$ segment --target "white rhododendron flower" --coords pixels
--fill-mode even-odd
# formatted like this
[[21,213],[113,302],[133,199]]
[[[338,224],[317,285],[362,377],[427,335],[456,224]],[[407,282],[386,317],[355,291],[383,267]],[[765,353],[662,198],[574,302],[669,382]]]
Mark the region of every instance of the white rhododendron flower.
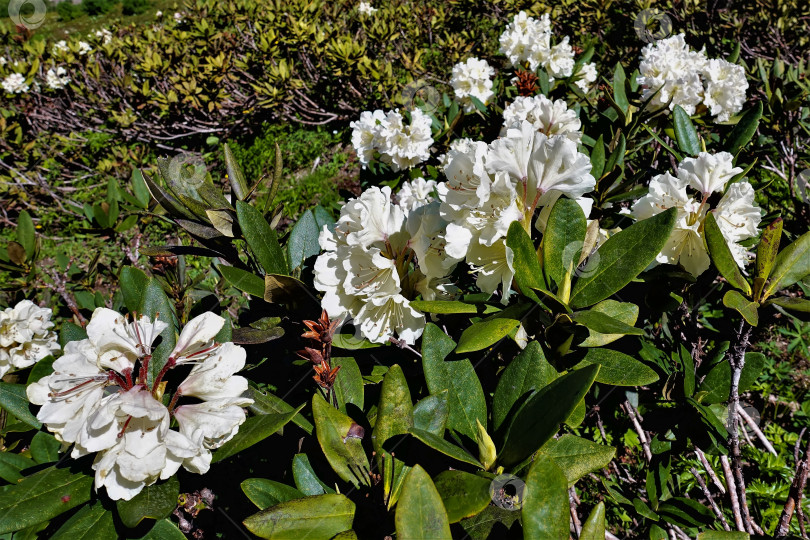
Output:
[[432,180],[426,180],[422,177],[418,177],[412,180],[404,182],[400,188],[397,196],[399,205],[403,210],[407,214],[416,209],[426,205],[435,199],[434,194],[436,186],[436,181]]
[[175,22],[175,23],[180,24],[184,22],[185,22],[185,14],[181,12],[176,12],[173,14],[173,18]]
[[380,110],[372,112],[366,111],[362,113],[359,120],[351,123],[352,133],[352,144],[362,164],[368,164],[374,157],[375,151],[380,153],[381,160],[390,165],[394,171],[410,168],[428,159],[430,147],[433,143],[430,117],[419,109],[414,109],[411,113],[410,125],[405,125],[403,115],[397,111],[384,112]]
[[359,13],[370,16],[377,12],[377,8],[372,7],[372,5],[368,2],[360,1],[358,8]]
[[[96,453],[94,464],[96,488],[105,487],[110,498],[129,500],[145,487],[175,474],[180,467],[202,475],[209,469],[213,450],[234,436],[245,419],[243,407],[253,402],[243,396],[248,387],[246,378],[234,375],[244,367],[246,354],[244,349],[231,343],[218,344],[214,340],[226,320],[210,312],[198,316],[185,326],[165,364],[149,383],[153,343],[168,326],[164,322],[143,317],[133,321],[109,309],[97,308],[87,327],[87,339],[67,343],[64,355],[53,363],[54,372],[27,387],[30,402],[42,406],[37,415],[60,442],[73,445],[72,458]],[[173,392],[167,407],[161,400],[168,389],[163,379],[168,371],[188,365],[193,366],[186,377]],[[184,396],[196,399],[197,403],[177,405]],[[171,417],[177,418],[179,430],[171,429]]]
[[471,112],[476,109],[469,97],[474,97],[486,105],[494,95],[492,78],[496,71],[484,60],[473,57],[464,62],[454,65],[450,82],[456,97],[460,99],[466,112]]
[[[756,236],[761,217],[761,209],[754,204],[754,190],[747,181],[743,180],[730,185],[714,210],[710,208],[708,200],[712,193],[724,191],[729,180],[740,171],[731,168],[730,155],[701,153],[698,158],[687,158],[679,165],[676,177],[666,173],[655,177],[651,180],[648,193],[634,204],[631,213],[636,219],[645,219],[671,208],[677,208],[676,225],[666,244],[656,259],[657,263],[679,264],[694,276],[698,276],[709,268],[710,260],[704,236],[704,222],[709,211],[713,211],[719,227],[738,265],[743,268],[749,256],[739,242]],[[688,189],[696,191],[694,196],[689,194]]]
[[538,95],[533,97],[517,96],[514,101],[505,108],[503,113],[504,121],[501,136],[505,136],[508,129],[520,129],[524,121],[531,123],[535,129],[548,136],[557,135],[564,135],[575,142],[579,142],[581,135],[581,123],[574,110],[569,109],[565,101],[561,100],[552,101],[543,95]]
[[[450,297],[454,294],[452,284],[445,279],[454,269],[459,260],[446,255],[446,222],[440,215],[438,202],[428,201],[428,192],[432,196],[433,186],[421,178],[410,183],[404,196],[400,193],[399,204],[393,202],[390,187],[370,188],[344,205],[333,232],[324,226],[319,239],[323,252],[314,264],[314,286],[323,294],[322,307],[332,318],[351,317],[363,337],[375,343],[384,343],[395,337],[409,344],[414,344],[424,330],[425,316],[409,304],[421,293],[423,298]],[[420,191],[422,195],[415,198],[414,193]]]
[[101,40],[103,44],[107,44],[111,42],[113,35],[109,29],[104,28],[96,31],[94,35],[97,39]]
[[46,74],[46,84],[51,89],[56,90],[64,88],[71,80],[65,68],[60,66],[56,68],[50,68]]
[[552,34],[549,14],[544,14],[539,20],[528,16],[523,10],[514,17],[500,37],[500,50],[508,59],[512,66],[519,67],[527,64],[531,71],[535,71],[541,67],[547,71],[551,82],[556,78],[562,78],[571,76],[575,62],[573,49],[569,43],[569,37],[564,37],[557,45],[552,45]]
[[582,64],[578,72],[578,77],[575,83],[583,92],[588,92],[596,81],[598,77],[595,62]]
[[450,151],[467,152],[473,143],[474,141],[469,138],[459,138],[450,142],[448,152],[439,156],[439,164],[442,171],[446,167],[449,161],[449,155]]
[[702,71],[705,83],[704,98],[704,103],[718,122],[728,121],[731,116],[741,110],[745,102],[748,85],[743,67],[721,59],[710,59]]
[[6,93],[15,94],[25,93],[29,91],[29,86],[26,82],[25,76],[19,73],[13,73],[4,78],[4,80],[0,84]]
[[69,46],[65,40],[60,40],[55,43],[52,47],[51,52],[52,55],[57,56],[61,54],[61,53],[65,53],[69,51]]
[[686,42],[683,33],[648,44],[642,51],[637,81],[642,87],[642,100],[651,99],[650,105],[653,110],[668,107],[671,111],[678,104],[689,114],[694,114],[698,105],[705,105],[718,122],[723,122],[741,110],[745,102],[748,85],[744,68],[721,59],[708,59],[704,50],[697,52],[692,50]]
[[78,46],[78,54],[81,55],[86,55],[92,52],[92,48],[89,43],[83,41],[79,41]]
[[29,300],[24,300],[13,306],[0,311],[0,378],[10,372],[29,367],[46,357],[60,350],[57,334],[52,330],[54,325],[51,321],[52,311],[48,308],[41,308]]

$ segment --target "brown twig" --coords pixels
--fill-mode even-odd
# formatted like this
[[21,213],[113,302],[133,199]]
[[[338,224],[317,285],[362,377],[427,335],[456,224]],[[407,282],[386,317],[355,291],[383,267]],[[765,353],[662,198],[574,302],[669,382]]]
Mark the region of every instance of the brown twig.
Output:
[[697,481],[715,514],[721,522],[722,525],[727,532],[731,530],[722,512],[717,505],[706,484],[698,470],[693,467],[690,470]]
[[635,409],[629,400],[625,400],[625,406],[626,410],[637,433],[644,450],[645,456],[648,462],[652,461],[652,456],[649,441],[640,423],[638,415]]
[[722,455],[720,459],[727,485],[729,497],[732,509],[732,513],[735,519],[735,523],[738,531],[746,532],[746,528],[743,521],[737,497],[737,490],[729,462],[727,456]]
[[753,328],[743,319],[740,324],[728,353],[728,358],[732,373],[730,389],[728,413],[730,418],[728,427],[729,437],[728,443],[730,451],[732,468],[740,511],[748,533],[753,533],[753,522],[748,509],[745,482],[742,472],[742,460],[740,449],[738,421],[739,399],[739,384],[741,375],[745,362],[745,354]]
[[695,451],[705,470],[708,475],[711,479],[715,486],[724,494],[727,492],[725,487],[718,477],[716,473],[708,461],[705,455],[702,450],[695,446]]
[[[810,460],[810,443],[808,443],[805,453],[805,457],[797,463],[796,469],[787,500],[784,507],[774,536],[778,538],[787,536],[794,511],[795,509],[801,510],[801,501],[807,481],[808,473],[808,463]],[[802,521],[800,517],[800,525]]]
[[778,456],[777,452],[768,440],[764,434],[756,424],[752,418],[745,412],[744,408],[739,408],[738,413],[760,440],[769,452],[773,454],[774,456]]

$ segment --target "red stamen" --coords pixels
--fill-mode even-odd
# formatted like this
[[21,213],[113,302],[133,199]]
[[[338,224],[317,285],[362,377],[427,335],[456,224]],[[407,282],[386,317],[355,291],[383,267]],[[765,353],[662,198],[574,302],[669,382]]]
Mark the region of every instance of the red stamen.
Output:
[[122,429],[117,436],[117,438],[122,438],[129,424],[133,417],[129,416],[125,422],[123,427]]
[[87,385],[93,382],[96,382],[96,379],[89,379],[81,383],[76,386],[66,390],[58,392],[53,392],[49,393],[49,397],[61,397],[72,393],[78,389]]
[[153,382],[152,391],[153,393],[157,386],[168,371],[170,369],[174,367],[176,363],[174,358],[171,356],[158,374]]
[[171,415],[178,400],[181,395],[181,391],[178,389],[173,395],[168,407],[169,414]]
[[149,363],[151,359],[151,355],[145,355],[141,360],[141,364],[139,378],[139,382],[145,385],[147,380],[148,369]]
[[127,381],[122,378],[121,375],[114,371],[110,371],[108,375],[110,381],[114,382],[120,387],[128,391],[132,386],[127,384]]

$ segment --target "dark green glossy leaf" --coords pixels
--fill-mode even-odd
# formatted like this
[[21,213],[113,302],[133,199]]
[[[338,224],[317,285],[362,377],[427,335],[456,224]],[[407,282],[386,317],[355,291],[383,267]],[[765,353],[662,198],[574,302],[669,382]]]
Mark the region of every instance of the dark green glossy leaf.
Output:
[[[590,311],[605,314],[613,319],[632,327],[636,323],[639,312],[639,307],[633,303],[617,301],[610,299],[601,302],[593,306]],[[589,328],[589,336],[578,346],[582,347],[598,347],[606,345],[622,337],[625,334],[603,334],[595,331]]]
[[244,520],[245,527],[252,533],[261,538],[287,540],[295,538],[331,538],[344,531],[351,529],[355,512],[355,504],[343,495],[337,494],[322,494],[283,502],[251,516]]
[[605,147],[603,137],[601,133],[590,154],[590,161],[592,166],[591,173],[596,180],[600,179],[604,171],[605,163]]
[[226,167],[226,172],[232,189],[237,199],[241,201],[245,200],[250,192],[242,170],[234,156],[229,146],[226,142],[223,146],[224,159]]
[[31,260],[35,254],[36,248],[36,236],[34,223],[30,215],[27,211],[23,210],[19,213],[17,223],[16,234],[17,242],[24,247],[27,260]]
[[524,350],[513,359],[500,376],[493,398],[492,412],[493,428],[498,431],[517,401],[532,390],[543,388],[558,377],[558,372],[546,359],[542,348],[537,341],[531,341]]
[[754,107],[746,112],[729,134],[724,146],[729,153],[736,155],[753,137],[757,129],[763,113],[763,101],[758,101]]
[[573,314],[574,321],[585,326],[590,330],[594,331],[601,334],[638,335],[644,335],[643,329],[636,328],[610,316],[601,312],[594,310],[578,311]]
[[734,287],[744,292],[745,295],[751,296],[751,288],[747,281],[742,275],[737,264],[719,227],[714,216],[714,212],[709,212],[704,222],[704,229],[708,250],[715,266],[723,277]]
[[441,437],[445,430],[449,412],[448,397],[448,393],[446,390],[436,395],[431,395],[424,398],[417,403],[413,409],[413,427],[433,434]]
[[788,297],[776,297],[768,300],[768,303],[776,305],[791,311],[796,311],[804,313],[810,313],[810,300],[800,298]]
[[294,270],[300,266],[303,262],[307,258],[320,253],[320,249],[319,240],[320,230],[313,214],[310,210],[306,210],[301,216],[292,229],[287,244],[287,248],[290,264],[290,268]]
[[177,505],[180,486],[177,476],[173,476],[166,481],[148,486],[129,501],[119,500],[116,504],[118,514],[124,525],[130,528],[134,528],[145,518],[158,520],[169,517]]
[[572,308],[581,309],[601,301],[619,291],[640,273],[654,260],[667,241],[675,222],[677,210],[673,208],[647,219],[638,222],[610,237],[589,260],[584,269],[585,274],[574,285],[570,302]]
[[40,431],[35,434],[31,442],[30,447],[31,456],[36,463],[41,464],[55,462],[59,460],[59,451],[61,444],[54,436],[48,433]]
[[62,323],[60,331],[60,345],[64,348],[66,344],[72,341],[77,341],[87,339],[87,334],[84,328],[68,321]]
[[333,367],[341,366],[337,376],[334,388],[340,409],[344,414],[346,411],[346,405],[349,403],[354,404],[358,409],[362,410],[364,406],[364,396],[362,376],[355,360],[350,357],[333,357],[331,360]]
[[570,280],[573,273],[579,264],[586,234],[587,225],[586,218],[582,209],[577,202],[566,197],[560,197],[554,205],[549,215],[543,239],[543,262],[546,275],[557,284],[558,296],[562,296],[560,290],[565,287],[566,280]]
[[767,285],[764,292],[764,299],[775,292],[786,288],[810,274],[810,232],[806,232],[783,250],[777,256]]
[[[699,394],[705,392],[701,400],[702,404],[711,404],[724,402],[729,399],[731,380],[731,370],[727,360],[722,360],[713,367],[706,376],[698,389]],[[760,353],[750,352],[745,354],[745,363],[740,377],[739,392],[742,393],[750,389],[756,381],[765,365],[765,356]]]
[[[255,402],[247,407],[255,414],[274,414],[287,413],[295,410],[293,407],[285,402],[280,398],[270,393],[263,393],[254,387],[250,389],[251,394],[250,396]],[[291,420],[309,434],[312,434],[313,426],[303,415],[299,413]]]
[[520,322],[517,320],[506,318],[497,318],[474,323],[463,331],[456,349],[456,353],[460,354],[482,350],[493,345],[508,335],[519,326]]
[[568,485],[564,473],[549,457],[540,456],[533,464],[526,478],[526,485],[521,515],[525,538],[533,538],[563,539],[568,537],[570,512],[568,496]]
[[507,237],[507,246],[513,251],[513,265],[515,276],[515,280],[522,293],[533,300],[539,301],[532,289],[536,288],[543,289],[547,288],[532,240],[521,224],[516,221],[509,226]]
[[368,473],[371,469],[363,448],[361,438],[354,436],[350,436],[353,425],[357,425],[353,420],[326,402],[319,393],[313,395],[312,404],[313,418],[316,428],[317,439],[331,467],[339,477],[357,487],[361,484],[366,485],[370,484]]
[[758,326],[758,313],[759,303],[750,301],[737,291],[731,290],[726,292],[723,298],[723,304],[727,307],[735,310],[740,313],[747,323],[753,326]]
[[655,371],[642,362],[620,352],[603,348],[590,348],[579,365],[589,365],[594,364],[602,366],[595,381],[616,386],[641,386],[651,384],[657,381],[659,377]]
[[227,282],[238,289],[259,298],[263,298],[265,291],[265,281],[263,278],[245,270],[231,266],[220,264],[216,268]]
[[696,156],[700,153],[701,148],[696,129],[689,116],[678,104],[673,108],[673,117],[675,134],[678,145],[681,151],[691,156]]
[[579,540],[605,540],[605,506],[604,502],[600,502],[594,508],[586,521],[583,525],[580,533]]
[[165,364],[176,343],[174,306],[168,298],[159,281],[155,278],[151,278],[147,284],[138,313],[139,316],[144,315],[153,320],[158,319],[166,323],[167,327],[160,335],[160,343],[153,349],[149,367],[148,381],[150,385]]
[[410,429],[413,425],[413,407],[407,382],[401,368],[395,364],[390,368],[383,381],[378,404],[377,418],[372,435],[372,441],[377,457],[379,467],[383,468],[384,443],[391,437],[408,434]]
[[248,418],[240,427],[238,433],[215,452],[213,456],[212,464],[232,456],[241,451],[263,440],[278,431],[292,419],[303,408],[303,404],[297,409],[288,413],[276,414],[267,414]]
[[440,496],[430,477],[421,466],[416,465],[409,473],[405,480],[398,503],[395,518],[397,540],[420,540],[429,539],[433,540],[452,539],[449,526],[449,520]]
[[12,414],[19,420],[35,429],[39,429],[42,425],[33,414],[29,411],[29,404],[25,390],[26,386],[22,384],[15,384],[0,382],[0,406]]
[[575,482],[589,473],[606,467],[617,453],[615,448],[599,444],[589,440],[569,434],[565,434],[558,439],[552,439],[541,449],[540,454],[551,458],[563,472],[567,480],[569,486],[573,486]]
[[449,523],[456,523],[462,519],[472,517],[486,508],[492,500],[489,491],[491,479],[462,471],[450,470],[441,473],[435,478],[434,483],[445,507]]
[[474,314],[478,311],[475,305],[457,301],[446,301],[438,300],[430,301],[416,300],[410,302],[411,307],[425,313],[446,314]]
[[117,537],[113,513],[105,509],[99,500],[92,504],[84,506],[61,526],[51,538],[51,540],[108,540]]
[[411,428],[410,433],[422,442],[431,448],[447,456],[462,462],[481,468],[484,468],[479,461],[461,448],[447,441],[442,437],[426,431],[414,428]]
[[124,304],[130,313],[136,312],[140,309],[142,300],[144,296],[149,280],[145,272],[137,268],[130,266],[126,266],[121,270],[120,279],[120,286],[123,298]]
[[249,499],[260,509],[265,509],[277,504],[291,500],[305,497],[304,494],[295,488],[272,480],[261,478],[251,478],[244,480],[241,484],[242,490]]
[[321,481],[314,471],[306,454],[297,454],[293,457],[292,468],[293,476],[296,488],[306,495],[311,496],[331,493],[335,493],[335,490],[331,488]]
[[238,221],[244,237],[256,258],[266,273],[284,275],[288,275],[288,266],[275,232],[267,222],[261,212],[249,204],[243,201],[237,201],[236,206]]

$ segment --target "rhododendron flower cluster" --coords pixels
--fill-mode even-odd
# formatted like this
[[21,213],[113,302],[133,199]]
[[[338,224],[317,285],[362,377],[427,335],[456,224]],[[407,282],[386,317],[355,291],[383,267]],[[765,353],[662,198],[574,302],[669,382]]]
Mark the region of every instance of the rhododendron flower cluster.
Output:
[[702,103],[708,108],[717,121],[723,122],[741,110],[745,101],[748,85],[743,67],[721,59],[708,59],[704,50],[697,52],[692,50],[685,41],[683,33],[648,44],[642,51],[637,81],[642,87],[642,100],[651,100],[650,105],[654,110],[667,107],[671,110],[678,104],[689,114],[694,114],[698,105]]
[[71,80],[65,68],[60,66],[56,68],[50,68],[46,75],[46,83],[49,88],[55,90],[64,88]]
[[0,311],[0,377],[5,376],[9,372],[29,367],[46,357],[60,350],[57,334],[52,330],[55,323],[51,322],[52,311],[47,308],[41,308],[29,300],[24,300],[13,306]]
[[505,135],[508,129],[519,129],[524,121],[528,121],[539,131],[548,136],[563,135],[577,143],[581,138],[581,123],[575,111],[569,109],[565,101],[560,99],[553,102],[543,94],[532,97],[517,96],[504,110],[503,115],[504,120],[501,135]]
[[439,216],[439,203],[428,196],[430,184],[422,179],[404,185],[400,193],[400,204],[393,202],[390,187],[367,189],[359,198],[349,200],[343,207],[333,233],[326,226],[319,237],[323,252],[316,261],[314,282],[317,289],[323,292],[322,307],[333,317],[352,317],[362,336],[375,343],[387,342],[396,335],[405,343],[414,344],[424,330],[425,316],[409,304],[420,293],[424,299],[447,298],[452,296],[454,289],[446,279],[459,261],[445,254],[445,230],[447,223]]
[[358,121],[352,122],[352,144],[362,164],[368,164],[374,157],[375,152],[379,152],[381,161],[390,165],[394,171],[410,168],[428,159],[430,147],[433,143],[430,117],[419,109],[415,109],[410,112],[410,125],[406,126],[402,113],[393,110],[385,113],[381,110],[363,112]]
[[29,86],[26,82],[25,76],[19,73],[12,73],[4,78],[4,80],[0,84],[6,93],[15,94],[25,93],[29,91]]
[[494,95],[492,78],[496,71],[484,60],[472,57],[465,62],[456,64],[453,68],[450,82],[455,94],[461,101],[466,112],[476,110],[470,97],[474,97],[486,105]]
[[[165,364],[154,376],[149,376],[153,342],[168,327],[164,322],[143,317],[132,321],[116,312],[105,308],[97,308],[87,327],[87,339],[69,342],[65,348],[65,354],[53,363],[54,372],[27,387],[28,400],[42,406],[36,417],[64,444],[73,444],[72,458],[96,453],[94,464],[96,489],[105,487],[110,498],[129,500],[145,487],[175,474],[180,467],[201,474],[208,470],[212,457],[211,451],[231,439],[245,419],[243,407],[253,402],[244,395],[248,387],[246,378],[233,375],[244,367],[246,352],[231,342],[220,344],[213,341],[226,320],[212,313],[205,313],[191,320],[183,329]],[[164,378],[170,369],[191,366],[184,381],[175,389],[166,405],[167,384]],[[193,402],[179,405],[181,398],[193,398]],[[177,421],[178,429],[171,429],[172,416]]]
[[[668,173],[656,176],[651,180],[648,194],[637,201],[632,208],[632,215],[638,219],[645,219],[671,208],[677,208],[677,221],[669,240],[657,258],[657,263],[679,264],[696,277],[710,267],[710,260],[704,237],[704,222],[709,211],[714,212],[715,218],[737,264],[742,268],[749,257],[746,250],[739,242],[757,235],[757,228],[761,219],[761,209],[754,204],[754,191],[750,183],[743,179],[726,187],[729,181],[743,169],[732,166],[732,155],[724,151],[717,154],[702,152],[695,158],[686,158],[679,165],[674,176]],[[710,206],[710,196],[720,193],[724,193],[712,210]],[[694,194],[690,194],[687,189],[693,190]]]
[[506,55],[511,64],[516,67],[527,65],[532,72],[541,67],[547,71],[550,81],[571,76],[575,65],[573,49],[567,36],[556,44],[552,46],[552,34],[549,14],[545,14],[538,19],[528,16],[526,12],[522,11],[514,17],[500,37],[500,52]]
[[551,205],[562,195],[577,199],[593,189],[596,181],[590,173],[591,165],[588,156],[577,151],[577,144],[565,135],[546,136],[528,121],[523,121],[519,128],[508,129],[506,135],[489,144],[476,141],[465,151],[450,150],[445,171],[448,180],[436,187],[441,201],[440,216],[448,222],[446,237],[446,254],[455,260],[465,259],[477,276],[477,285],[482,291],[492,293],[501,285],[503,296],[503,303],[507,301],[513,276],[512,253],[506,245],[506,235],[512,222],[521,222],[527,231],[531,230],[533,217],[538,209]]

